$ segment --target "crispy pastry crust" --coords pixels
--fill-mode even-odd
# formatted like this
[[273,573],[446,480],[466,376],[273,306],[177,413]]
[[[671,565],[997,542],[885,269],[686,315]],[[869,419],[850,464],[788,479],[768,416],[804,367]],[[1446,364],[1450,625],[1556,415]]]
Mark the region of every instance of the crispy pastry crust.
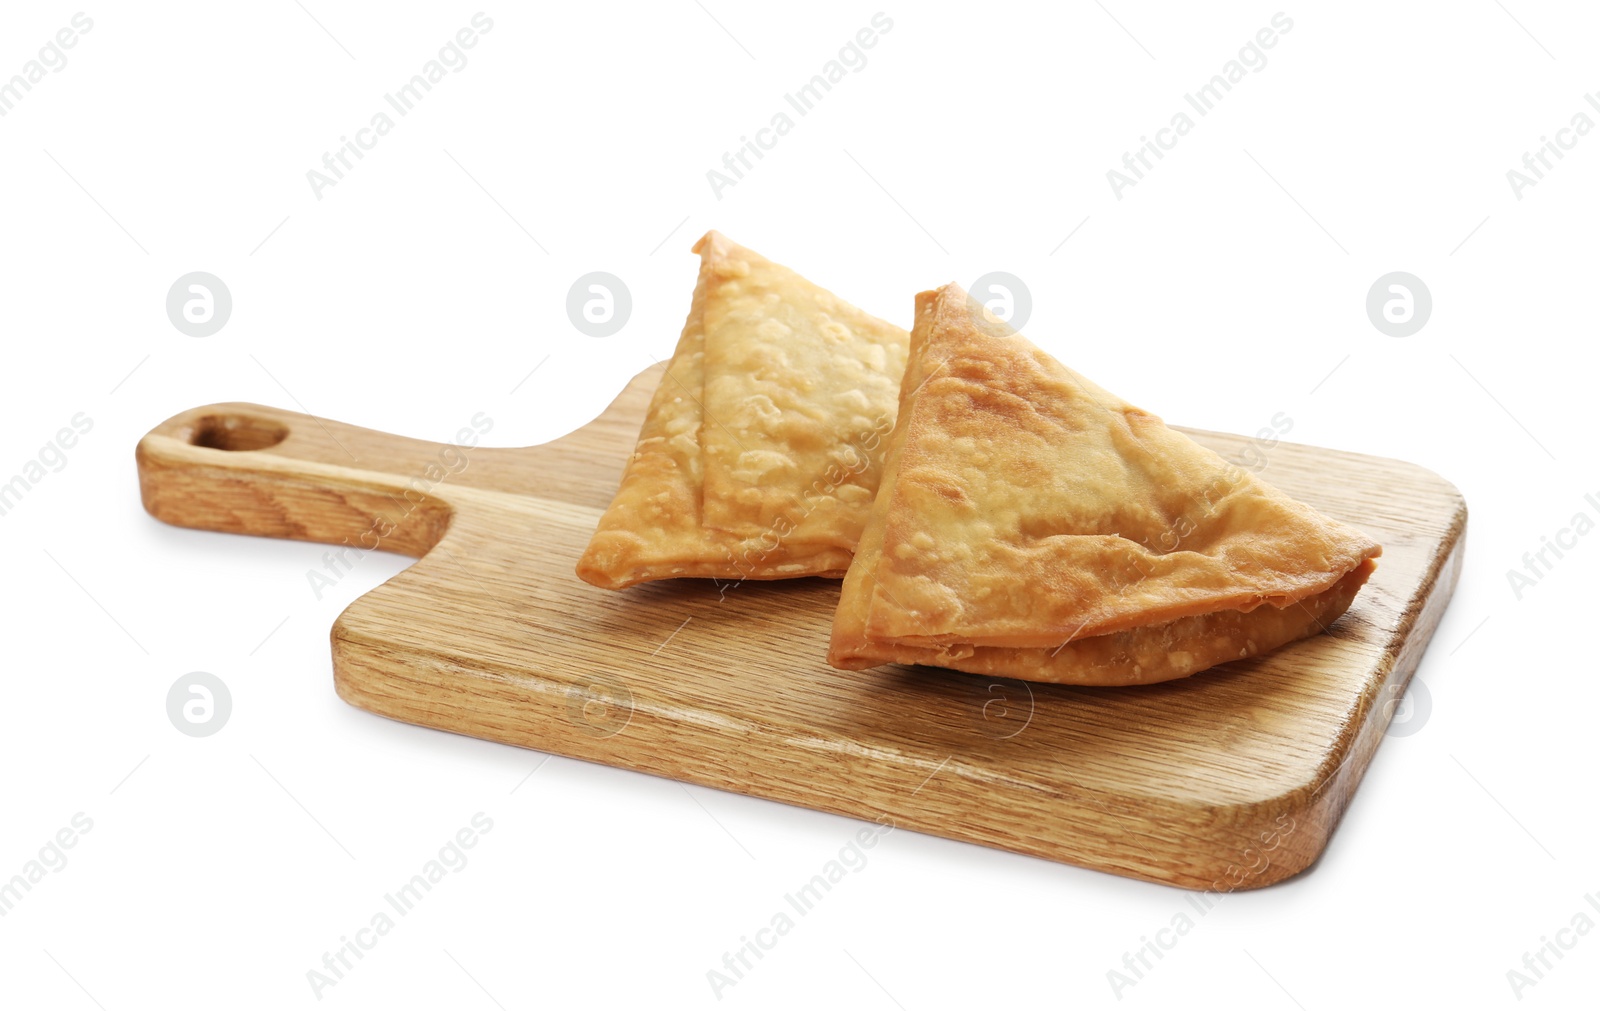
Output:
[[835,666],[857,669],[888,661],[933,664],[980,673],[1080,684],[1137,684],[1182,677],[1226,660],[1255,655],[1323,629],[1348,607],[1382,549],[1359,531],[1330,520],[1076,374],[988,315],[958,286],[918,295],[912,350],[884,479],[842,591],[829,659]]
[[878,485],[885,442],[894,422],[909,334],[863,312],[803,278],[712,231],[693,247],[703,257],[693,302],[672,361],[654,396],[619,490],[576,568],[580,579],[613,590],[649,580],[686,576],[731,579],[774,579],[818,575],[839,578],[847,567]]

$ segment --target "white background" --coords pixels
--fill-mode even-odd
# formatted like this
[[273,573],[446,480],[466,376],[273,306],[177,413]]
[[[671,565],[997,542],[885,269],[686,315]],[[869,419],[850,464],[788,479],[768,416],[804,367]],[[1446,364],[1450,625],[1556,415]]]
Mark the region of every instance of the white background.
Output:
[[[1588,105],[1600,12],[1538,0],[1285,7],[1294,29],[1142,182],[1116,199],[1105,175],[1273,18],[1277,5],[1003,4],[885,7],[893,30],[742,182],[715,198],[705,176],[880,9],[830,1],[761,12],[726,0],[487,8],[493,31],[322,200],[305,177],[478,11],[473,5],[271,1],[251,5],[123,3],[86,11],[94,27],[0,122],[4,377],[0,481],[21,470],[77,411],[94,430],[0,522],[6,570],[0,879],[16,873],[79,811],[94,821],[68,857],[0,921],[0,1004],[11,1007],[315,1006],[307,974],[478,811],[494,820],[470,858],[320,1001],[325,1006],[716,1006],[707,974],[856,832],[858,822],[410,727],[350,709],[332,693],[327,631],[342,607],[407,564],[375,554],[319,601],[306,583],[324,548],[165,528],[140,510],[132,449],[140,434],[179,410],[220,400],[256,401],[422,438],[445,439],[479,410],[496,420],[488,444],[516,447],[555,437],[587,421],[650,359],[671,354],[697,268],[687,246],[713,226],[886,318],[907,323],[915,291],[1004,269],[1032,290],[1031,338],[1101,384],[1179,424],[1249,433],[1286,411],[1296,441],[1414,460],[1458,484],[1471,506],[1467,571],[1419,672],[1429,702],[1410,700],[1415,732],[1386,739],[1322,861],[1295,881],[1227,898],[1119,1000],[1106,974],[1186,906],[1183,891],[898,831],[719,1002],[729,1007],[1212,1006],[1335,1008],[1360,1004],[1495,1007],[1519,1003],[1506,974],[1600,892],[1593,782],[1597,679],[1592,637],[1600,536],[1588,536],[1518,601],[1505,575],[1600,493],[1592,440],[1597,134],[1588,136],[1518,201],[1505,172]],[[628,326],[606,340],[580,336],[564,314],[567,286],[592,269],[623,277],[634,298]],[[1366,289],[1391,269],[1416,273],[1433,292],[1433,318],[1413,337],[1384,337],[1365,317]],[[180,335],[163,311],[167,287],[190,270],[214,272],[232,289],[233,317],[214,337]],[[169,685],[200,669],[231,687],[233,716],[215,737],[181,736],[164,712]],[[46,1],[0,14],[0,78],[18,72],[79,8]],[[1570,1007],[1600,984],[1598,930],[1520,996],[1525,1006]]]

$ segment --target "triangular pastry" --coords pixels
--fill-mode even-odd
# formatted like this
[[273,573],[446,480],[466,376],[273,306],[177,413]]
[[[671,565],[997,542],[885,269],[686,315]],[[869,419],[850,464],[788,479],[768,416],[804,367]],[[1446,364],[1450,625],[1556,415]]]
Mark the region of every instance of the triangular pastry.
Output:
[[1225,661],[1253,656],[1322,630],[1345,611],[1373,568],[1382,548],[1364,535],[1319,513],[1076,374],[991,316],[955,284],[918,296],[909,362],[881,486],[844,583],[828,659],[837,668],[860,669],[888,662],[926,664],[1032,680],[1091,685],[1141,684],[1186,676]]
[[905,330],[875,318],[803,278],[712,231],[694,246],[702,261],[692,305],[671,363],[657,388],[620,487],[576,568],[581,579],[613,590],[649,580],[687,576],[740,580],[842,575],[849,562],[877,489],[886,439],[893,426],[909,337]]

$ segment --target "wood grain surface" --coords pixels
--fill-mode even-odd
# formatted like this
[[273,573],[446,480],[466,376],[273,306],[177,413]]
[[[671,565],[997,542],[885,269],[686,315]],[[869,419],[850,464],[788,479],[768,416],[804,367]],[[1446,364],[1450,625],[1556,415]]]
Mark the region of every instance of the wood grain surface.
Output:
[[[612,593],[580,582],[572,568],[615,487],[663,365],[640,374],[598,420],[555,442],[527,449],[451,448],[245,403],[188,410],[157,427],[136,448],[144,505],[154,517],[177,526],[389,549],[421,560],[349,606],[331,629],[335,690],[352,705],[404,721],[1189,888],[1223,891],[1263,886],[1303,870],[1319,856],[1362,776],[1451,595],[1461,564],[1466,508],[1456,488],[1425,469],[1397,461],[1282,443],[1264,451],[1266,480],[1380,540],[1386,549],[1374,578],[1327,634],[1175,682],[1134,688],[1069,688],[898,665],[845,673],[823,662],[839,583],[817,579],[732,585],[680,579]],[[1247,437],[1190,432],[1229,459],[1249,450]]]

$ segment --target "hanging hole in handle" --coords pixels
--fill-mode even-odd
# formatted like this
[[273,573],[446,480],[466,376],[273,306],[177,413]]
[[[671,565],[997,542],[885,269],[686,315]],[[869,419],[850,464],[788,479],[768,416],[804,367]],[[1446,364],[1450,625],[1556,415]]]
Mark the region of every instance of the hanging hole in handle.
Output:
[[282,442],[289,434],[288,427],[276,421],[236,414],[206,415],[195,422],[189,434],[189,441],[192,445],[227,451],[251,451],[269,448]]

